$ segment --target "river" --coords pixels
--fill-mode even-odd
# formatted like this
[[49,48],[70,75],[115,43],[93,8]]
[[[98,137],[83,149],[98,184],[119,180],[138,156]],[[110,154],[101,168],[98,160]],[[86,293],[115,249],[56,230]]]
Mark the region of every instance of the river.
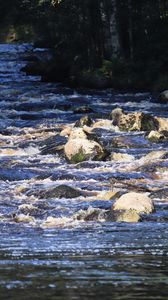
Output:
[[[146,184],[163,188],[167,185],[167,172],[168,160],[164,159],[154,178],[153,171],[131,171],[133,163],[128,163],[108,161],[101,162],[90,161],[73,165],[57,154],[41,152],[49,137],[48,143],[52,143],[54,136],[64,124],[73,123],[83,115],[79,113],[81,105],[89,107],[91,118],[100,118],[107,117],[113,108],[120,107],[127,111],[143,111],[159,116],[167,116],[168,106],[157,103],[156,96],[149,93],[120,93],[112,90],[100,91],[74,90],[57,84],[40,82],[39,76],[27,76],[19,70],[25,65],[26,52],[32,50],[30,45],[0,44],[0,195],[0,293],[1,299],[48,299],[52,300],[77,299],[99,299],[130,300],[147,299],[168,300],[168,209],[168,197],[153,196],[157,211],[149,218],[139,223],[129,223],[113,222],[108,219],[101,217],[101,213],[110,210],[112,202],[94,198],[95,193],[110,189],[110,178],[131,178],[137,181],[141,179]],[[47,189],[59,184],[65,184],[88,192],[88,197],[81,196],[74,199],[39,199],[38,194],[31,192]],[[167,143],[142,143],[143,133],[127,133],[127,136],[133,136],[137,146],[121,150],[125,153],[133,154],[137,159],[154,149],[167,149]],[[27,212],[32,218],[32,222],[18,222],[17,215],[21,213],[26,215],[26,205],[32,205],[33,209]],[[101,134],[102,140],[110,142],[116,133],[104,130]],[[59,221],[56,227],[45,226],[47,217],[53,217]],[[83,216],[90,212],[96,212],[100,216],[95,220],[90,220],[85,221]],[[82,216],[74,220],[74,215]]]

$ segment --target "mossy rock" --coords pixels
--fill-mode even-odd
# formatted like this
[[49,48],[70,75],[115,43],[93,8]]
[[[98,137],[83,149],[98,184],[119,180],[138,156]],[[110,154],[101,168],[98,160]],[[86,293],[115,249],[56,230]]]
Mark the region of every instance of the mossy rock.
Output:
[[78,163],[85,161],[89,158],[87,156],[82,150],[82,149],[71,158],[70,162],[75,164]]

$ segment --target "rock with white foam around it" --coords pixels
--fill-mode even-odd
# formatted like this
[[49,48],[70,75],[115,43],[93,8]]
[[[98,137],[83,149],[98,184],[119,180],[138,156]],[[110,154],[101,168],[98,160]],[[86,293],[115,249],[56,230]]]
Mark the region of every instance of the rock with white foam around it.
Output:
[[104,158],[106,154],[106,152],[100,144],[94,141],[87,139],[87,136],[83,129],[78,128],[80,129],[75,129],[71,132],[70,137],[64,148],[64,152],[67,159],[72,163],[76,163],[91,159],[96,160],[100,160]]
[[117,200],[115,202],[112,207],[112,210],[117,211],[115,210],[122,211],[134,211],[137,213],[142,214],[140,213],[148,214],[152,213],[154,210],[154,205],[152,200],[147,195],[143,193],[130,192],[123,195]]

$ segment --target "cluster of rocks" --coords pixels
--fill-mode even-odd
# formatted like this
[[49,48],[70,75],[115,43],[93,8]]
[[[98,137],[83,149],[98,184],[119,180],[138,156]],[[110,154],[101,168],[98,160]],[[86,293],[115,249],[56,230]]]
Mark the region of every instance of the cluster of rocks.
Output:
[[[114,136],[112,142],[112,148],[119,149],[124,147],[135,148],[136,141],[132,138],[126,135],[119,135],[119,131],[129,132],[136,131],[145,133],[141,143],[145,147],[151,142],[160,142],[168,140],[168,118],[164,118],[156,117],[140,112],[125,113],[122,109],[116,108],[111,113],[109,119],[93,121],[89,116],[85,116],[79,119],[76,123],[63,127],[59,133],[54,137],[50,138],[48,146],[41,145],[41,154],[54,153],[63,153],[68,162],[74,164],[89,160],[102,160],[106,159],[116,161],[128,162],[135,161],[135,157],[132,155],[115,151],[109,151],[96,133],[98,128],[116,133],[119,136]],[[154,206],[153,202],[147,193],[130,192],[116,191],[111,190],[107,192],[102,192],[97,195],[97,200],[112,200],[113,202],[109,215],[110,220],[122,222],[140,222],[145,214],[151,214],[154,210]],[[37,198],[46,199],[54,197],[59,198],[66,198],[87,197],[84,193],[79,190],[66,186],[59,186],[46,192],[42,191]],[[167,158],[168,154],[168,151],[162,150],[151,152],[141,158],[136,159],[136,168],[140,168],[140,167],[155,161]],[[21,215],[17,220],[18,221],[23,218]]]
[[[97,199],[102,200],[114,200],[110,210],[107,214],[102,214],[102,211],[100,209],[96,210],[86,211],[83,216],[75,215],[71,221],[76,219],[78,220],[91,221],[100,219],[102,215],[104,219],[109,220],[113,222],[127,222],[134,223],[138,222],[142,220],[144,215],[151,214],[154,210],[154,206],[153,202],[150,198],[146,193],[141,193],[131,192],[122,194],[118,191],[111,191],[102,192],[97,195]],[[68,186],[64,185],[62,186],[58,186],[46,192],[44,190],[40,197],[41,198],[68,198],[75,198],[81,196],[83,192]],[[30,223],[35,224],[35,218],[36,210],[38,215],[38,211],[37,207],[30,204],[29,205],[20,205],[19,207],[18,214],[13,216],[14,221],[20,223],[18,222]],[[46,226],[53,226],[62,224],[66,222],[65,218],[49,218],[44,222]],[[67,221],[69,224],[69,217]]]
[[[111,208],[105,215],[101,214],[101,210],[86,211],[82,218],[86,221],[90,221],[97,220],[103,215],[104,219],[114,222],[128,222],[135,223],[141,221],[144,215],[151,214],[154,210],[154,206],[153,202],[150,198],[146,193],[141,193],[133,192],[125,193],[118,191],[109,190],[105,192],[101,192],[97,194],[97,199],[103,201],[112,200],[113,202]],[[38,199],[53,199],[70,198],[68,199],[76,198],[81,196],[86,197],[85,193],[78,189],[73,188],[69,186],[64,185],[60,185],[50,189],[46,191],[44,190],[38,192]],[[35,224],[35,220],[34,216],[38,213],[38,207],[31,204],[25,204],[19,206],[17,214],[13,216],[14,221],[17,222],[30,223]],[[58,225],[66,223],[66,220],[61,218],[50,218],[44,222],[46,226],[55,226],[54,224]],[[79,214],[78,216],[74,216],[72,220],[76,219],[80,220]],[[67,222],[69,222],[70,221],[68,217]]]
[[[108,157],[113,160],[127,161],[135,159],[132,155],[115,152],[109,154],[109,150],[103,145],[101,141],[96,134],[96,129],[107,130],[113,132],[127,131],[128,132],[135,131],[144,132],[144,137],[141,138],[141,146],[147,146],[149,142],[162,142],[168,140],[168,118],[163,118],[155,117],[141,112],[125,113],[122,109],[118,108],[112,111],[110,115],[111,119],[99,120],[93,122],[91,118],[87,116],[83,117],[74,124],[66,127],[60,132],[60,137],[65,137],[68,139],[64,146],[64,154],[68,161],[72,163],[76,163],[87,160],[102,160]],[[113,148],[134,148],[136,143],[134,137],[122,136],[113,137],[112,144]],[[139,148],[139,145],[135,146]]]

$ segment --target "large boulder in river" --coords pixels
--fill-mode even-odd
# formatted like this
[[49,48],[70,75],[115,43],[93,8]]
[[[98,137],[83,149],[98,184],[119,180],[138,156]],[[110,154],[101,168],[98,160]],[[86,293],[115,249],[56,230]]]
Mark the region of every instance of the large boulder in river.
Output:
[[158,123],[157,119],[152,116],[148,114],[145,114],[141,112],[125,113],[122,109],[118,108],[115,108],[111,113],[111,115],[110,115],[113,121],[113,125],[117,126],[121,129],[119,130],[128,131],[146,131],[157,130],[159,126]]
[[71,133],[69,139],[64,148],[65,155],[68,160],[72,163],[76,163],[90,159],[99,160],[100,160],[105,157],[106,152],[100,144],[94,141],[90,140],[87,139],[87,135],[85,133],[82,129],[74,129]]
[[130,192],[123,195],[113,204],[112,209],[112,210],[117,211],[134,211],[137,213],[144,213],[148,214],[153,212],[154,210],[154,206],[152,200],[146,195],[142,193]]
[[168,102],[168,90],[164,90],[166,91],[161,92],[159,96],[159,101],[164,104],[167,104]]

